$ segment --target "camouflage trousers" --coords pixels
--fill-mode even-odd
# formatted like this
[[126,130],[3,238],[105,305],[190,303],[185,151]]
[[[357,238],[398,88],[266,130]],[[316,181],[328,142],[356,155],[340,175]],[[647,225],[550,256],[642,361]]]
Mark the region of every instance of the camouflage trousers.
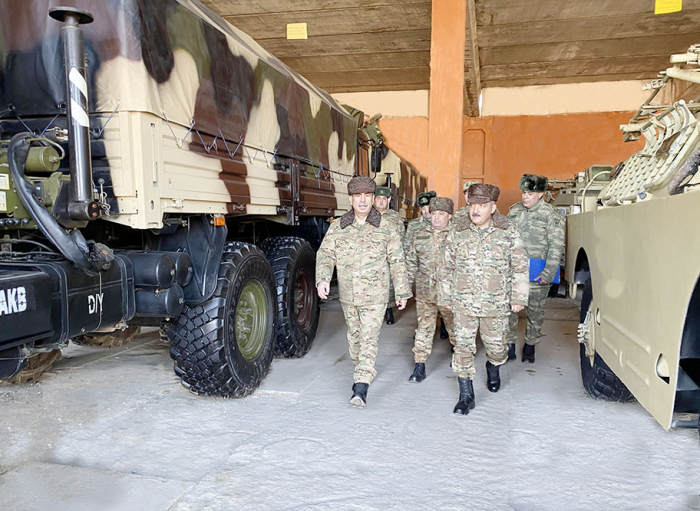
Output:
[[442,317],[449,335],[450,341],[453,346],[456,344],[453,328],[453,315],[451,309],[443,306],[439,307],[434,303],[426,302],[417,300],[416,304],[418,324],[415,334],[414,346],[413,350],[415,363],[425,363],[432,352],[433,339],[435,334],[437,314],[439,313]]
[[359,307],[348,303],[341,303],[347,326],[347,335],[349,346],[349,354],[355,367],[354,374],[354,382],[370,384],[376,375],[375,365],[377,356],[379,336],[386,308],[384,304],[363,306]]
[[[534,282],[530,282],[528,300],[528,304],[524,311],[527,322],[525,336],[525,343],[529,345],[537,345],[542,335],[541,331],[544,318],[545,306],[550,287],[549,285],[544,286]],[[517,340],[519,314],[510,314],[509,329],[507,340],[508,344],[514,344]]]
[[395,292],[393,282],[390,278],[389,296],[389,300],[387,304],[386,308],[392,308],[396,305]]
[[454,314],[454,324],[456,340],[452,364],[453,371],[459,378],[474,378],[476,374],[474,362],[476,350],[476,340],[477,332],[479,333],[486,352],[487,359],[494,365],[498,366],[504,364],[507,360],[507,349],[505,338],[508,327],[508,316],[492,317],[477,317],[461,314],[455,309]]

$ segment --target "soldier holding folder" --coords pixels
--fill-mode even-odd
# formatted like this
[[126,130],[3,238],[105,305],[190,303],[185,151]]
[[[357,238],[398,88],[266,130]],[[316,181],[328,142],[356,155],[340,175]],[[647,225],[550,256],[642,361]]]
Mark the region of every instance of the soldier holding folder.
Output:
[[[535,347],[541,336],[541,330],[544,319],[544,308],[551,284],[559,281],[559,267],[565,239],[565,219],[557,212],[555,208],[542,199],[548,184],[548,177],[530,174],[524,174],[521,180],[522,200],[510,208],[507,218],[518,231],[524,243],[529,260],[530,286],[528,304],[525,310],[527,324],[521,361],[535,363]],[[508,339],[509,347],[508,359],[516,359],[515,346],[517,338],[518,314],[511,314]]]

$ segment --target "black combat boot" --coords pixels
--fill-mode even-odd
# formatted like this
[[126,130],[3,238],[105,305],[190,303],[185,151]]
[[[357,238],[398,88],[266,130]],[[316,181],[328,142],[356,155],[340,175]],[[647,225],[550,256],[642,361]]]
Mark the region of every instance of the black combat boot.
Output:
[[449,334],[446,328],[445,323],[443,318],[441,318],[440,327],[440,338],[443,339],[447,339],[449,338]]
[[508,347],[508,360],[514,360],[517,358],[516,351],[516,346],[513,342],[511,345],[509,342]]
[[466,415],[475,407],[475,400],[472,380],[468,378],[458,378],[460,393],[459,400],[452,413]]
[[425,367],[425,363],[415,363],[413,374],[410,376],[409,381],[411,382],[415,382],[419,383],[423,381],[426,377]]
[[500,388],[501,381],[500,380],[499,370],[499,366],[495,366],[489,361],[486,362],[487,376],[487,386],[489,391],[493,392],[497,392]]
[[366,404],[367,395],[369,384],[365,383],[355,383],[352,388],[353,390],[353,395],[350,401],[353,406],[357,408],[365,408]]
[[523,347],[522,358],[522,362],[527,362],[534,363],[535,361],[535,346],[526,344]]
[[385,316],[386,324],[391,325],[395,323],[395,321],[393,313],[393,308],[387,308],[386,311]]

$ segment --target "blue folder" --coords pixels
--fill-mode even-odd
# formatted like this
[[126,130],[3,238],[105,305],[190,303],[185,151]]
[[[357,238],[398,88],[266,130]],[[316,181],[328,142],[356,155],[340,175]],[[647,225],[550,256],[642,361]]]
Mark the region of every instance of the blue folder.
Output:
[[[540,274],[545,268],[546,260],[541,259],[537,259],[531,258],[529,261],[529,280],[534,281]],[[553,284],[560,284],[560,265],[559,265],[556,272]]]

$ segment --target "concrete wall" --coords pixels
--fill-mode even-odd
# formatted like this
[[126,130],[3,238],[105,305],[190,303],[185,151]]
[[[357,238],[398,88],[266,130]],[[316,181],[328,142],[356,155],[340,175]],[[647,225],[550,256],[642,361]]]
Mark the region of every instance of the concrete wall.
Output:
[[[560,179],[570,178],[577,172],[593,164],[616,164],[643,147],[642,141],[624,144],[618,127],[629,120],[634,112],[608,112],[539,116],[525,116],[470,118],[463,118],[462,161],[459,169],[442,169],[429,186],[441,193],[454,188],[456,181],[461,185],[466,179],[479,179],[499,186],[502,190],[498,206],[505,213],[508,207],[519,200],[519,183],[522,173],[537,173]],[[426,170],[428,149],[428,118],[383,118],[379,123],[391,149],[411,162],[422,172]],[[451,197],[463,205],[463,197],[458,194]]]

